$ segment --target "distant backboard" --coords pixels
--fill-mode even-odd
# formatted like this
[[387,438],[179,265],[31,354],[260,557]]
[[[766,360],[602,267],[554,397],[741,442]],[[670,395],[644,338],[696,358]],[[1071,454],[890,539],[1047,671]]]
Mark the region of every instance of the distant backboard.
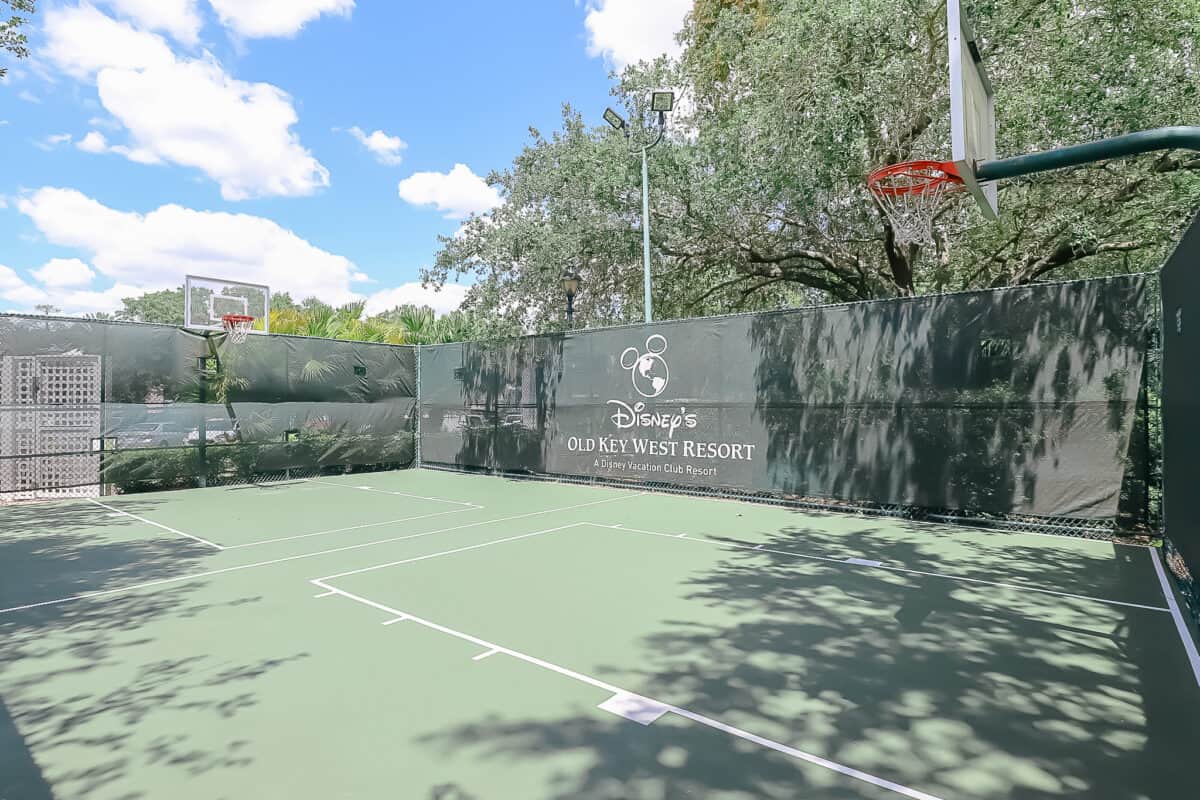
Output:
[[251,332],[261,334],[269,333],[270,290],[267,286],[228,280],[191,276],[185,278],[185,327],[189,329],[219,331],[223,330],[222,317],[228,314],[248,315],[255,318]]
[[947,0],[951,111],[952,157],[967,189],[976,200],[985,216],[995,220],[998,210],[997,186],[994,182],[982,184],[974,178],[977,163],[996,158],[996,127],[993,89],[985,71],[977,42],[961,7],[962,0]]

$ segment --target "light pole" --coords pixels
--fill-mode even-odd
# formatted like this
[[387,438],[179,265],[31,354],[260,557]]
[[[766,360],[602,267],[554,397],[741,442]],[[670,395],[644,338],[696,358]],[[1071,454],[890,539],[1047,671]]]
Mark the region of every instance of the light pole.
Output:
[[573,322],[575,310],[574,305],[574,300],[579,290],[580,284],[580,277],[575,273],[568,270],[562,275],[562,286],[567,299],[566,316],[567,314],[567,326],[568,330],[573,330]]
[[644,126],[637,137],[633,137],[625,120],[610,108],[606,108],[603,117],[613,128],[624,132],[631,154],[640,151],[642,171],[643,262],[644,270],[644,297],[645,323],[653,322],[652,306],[650,260],[650,229],[649,206],[648,169],[647,153],[661,141],[665,132],[665,115],[673,109],[674,93],[668,91],[651,93],[651,111],[658,114],[658,127],[652,142],[647,138]]

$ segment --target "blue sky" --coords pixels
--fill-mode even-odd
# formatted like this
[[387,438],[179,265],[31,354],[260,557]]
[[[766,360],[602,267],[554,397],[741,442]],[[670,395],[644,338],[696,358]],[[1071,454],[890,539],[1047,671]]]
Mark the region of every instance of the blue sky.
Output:
[[45,302],[71,314],[115,310],[124,296],[177,285],[189,273],[262,282],[299,298],[313,294],[335,304],[362,297],[372,312],[403,302],[427,302],[444,311],[457,305],[465,286],[433,295],[416,282],[438,249],[437,235],[452,235],[469,213],[484,213],[502,199],[481,179],[507,166],[528,138],[528,127],[555,129],[563,101],[598,115],[610,101],[611,70],[676,49],[672,39],[691,3],[686,0],[465,0],[452,4],[373,0],[41,0],[29,33],[34,57],[18,63],[3,57],[11,73],[0,86],[0,142],[5,160],[0,182],[0,311],[20,311]]

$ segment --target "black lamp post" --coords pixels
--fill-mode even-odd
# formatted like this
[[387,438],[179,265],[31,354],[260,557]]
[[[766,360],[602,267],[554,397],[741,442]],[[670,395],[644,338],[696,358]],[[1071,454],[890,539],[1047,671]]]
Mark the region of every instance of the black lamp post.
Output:
[[575,311],[574,304],[575,297],[579,290],[580,284],[580,279],[578,275],[571,271],[566,271],[562,277],[562,284],[567,300],[567,306],[566,310],[568,326],[568,330],[573,329],[573,320]]

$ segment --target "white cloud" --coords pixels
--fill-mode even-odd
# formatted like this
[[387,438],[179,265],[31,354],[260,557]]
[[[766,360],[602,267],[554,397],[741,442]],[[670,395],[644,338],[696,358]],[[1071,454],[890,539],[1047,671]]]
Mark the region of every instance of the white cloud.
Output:
[[455,284],[446,284],[438,291],[431,287],[426,288],[419,282],[412,282],[372,294],[366,301],[366,315],[378,314],[404,304],[425,305],[432,307],[438,314],[444,314],[458,309],[467,295],[468,287]]
[[108,146],[107,141],[103,134],[93,130],[86,134],[83,139],[76,143],[77,148],[86,152],[93,153],[102,153],[108,151]]
[[34,144],[41,149],[49,151],[62,144],[68,143],[73,139],[70,133],[49,135],[40,140],[35,141]]
[[44,291],[27,283],[18,276],[15,271],[4,265],[0,265],[0,299],[27,309],[46,300],[47,296]]
[[199,33],[203,23],[197,8],[197,0],[107,0],[107,3],[122,15],[134,21],[140,28],[165,32],[185,45],[195,45],[199,39]]
[[193,210],[176,205],[164,205],[144,215],[110,208],[75,190],[46,187],[20,198],[18,206],[50,243],[83,251],[95,269],[106,278],[131,288],[124,296],[147,290],[178,287],[186,274],[222,276],[271,285],[275,290],[288,292],[298,299],[315,296],[335,305],[348,302],[358,297],[350,287],[359,271],[349,259],[322,250],[269,219],[248,215]]
[[42,103],[41,99],[27,90],[23,90],[18,93],[18,99],[29,103],[38,104]]
[[324,14],[350,15],[355,6],[355,0],[209,0],[222,24],[234,32],[247,38],[288,37],[296,35],[306,23]]
[[398,187],[399,195],[405,201],[415,205],[433,205],[449,219],[462,219],[473,213],[483,213],[501,204],[502,200],[497,190],[490,186],[467,166],[459,163],[449,173],[427,172],[418,172],[400,182]]
[[78,259],[65,259],[57,258],[49,261],[39,269],[31,273],[39,282],[48,287],[77,287],[89,285],[95,277],[95,273],[83,262]]
[[51,9],[46,13],[45,28],[47,40],[41,52],[63,71],[79,79],[90,79],[103,69],[136,70],[168,67],[175,62],[175,57],[166,41],[160,36],[139,31],[127,24],[115,20],[89,5]]
[[692,0],[589,0],[585,23],[588,33],[588,55],[603,56],[621,70],[629,64],[644,60],[651,60],[663,54],[677,56],[681,51],[673,36],[681,29],[686,14],[692,8]]
[[105,136],[97,131],[91,131],[82,139],[76,143],[76,147],[83,151],[96,154],[113,153],[123,156],[137,163],[152,165],[163,163],[161,158],[154,152],[142,147],[131,148],[124,145],[109,145]]
[[55,293],[50,300],[54,305],[62,309],[65,314],[74,315],[103,312],[112,312],[123,308],[123,298],[136,297],[144,293],[145,289],[137,286],[118,283],[107,289],[101,291],[89,290],[79,290],[63,293]]
[[391,166],[398,166],[403,160],[402,153],[408,146],[406,142],[398,137],[388,135],[381,130],[377,130],[368,135],[360,127],[354,126],[347,131],[368,150],[373,153],[381,163]]
[[231,77],[209,53],[198,59],[178,59],[161,36],[136,30],[105,15],[89,5],[48,11],[45,26],[47,38],[44,54],[69,75],[95,81],[103,107],[130,132],[131,143],[108,147],[109,151],[146,164],[167,162],[197,168],[219,183],[224,199],[235,200],[274,195],[297,196],[310,194],[329,183],[329,173],[300,142],[292,127],[299,119],[288,95],[271,84],[244,82]]
[[119,131],[122,127],[120,123],[110,118],[109,117],[93,117],[88,120],[88,125],[94,128],[102,128],[113,131]]

